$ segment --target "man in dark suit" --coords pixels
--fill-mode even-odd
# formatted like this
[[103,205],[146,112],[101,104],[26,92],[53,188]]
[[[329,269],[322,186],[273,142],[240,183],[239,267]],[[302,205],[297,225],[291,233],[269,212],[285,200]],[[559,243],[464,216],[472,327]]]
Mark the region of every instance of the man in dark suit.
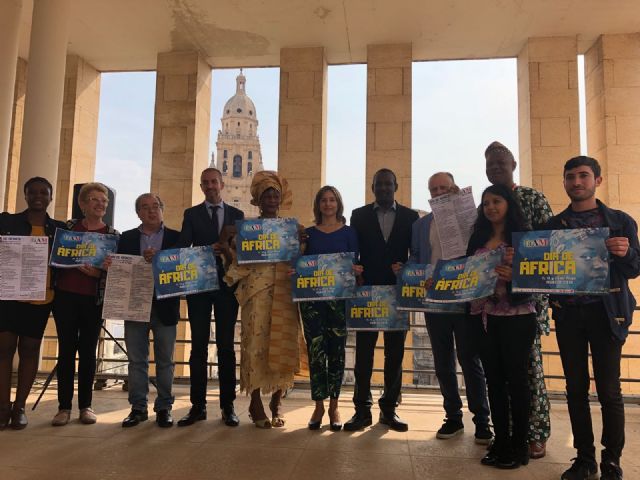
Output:
[[[132,409],[128,416],[122,422],[122,427],[132,427],[148,419],[147,407],[149,378],[148,372],[149,362],[149,332],[153,331],[153,342],[156,371],[157,397],[154,404],[157,425],[164,428],[173,426],[171,411],[174,400],[172,389],[175,364],[173,360],[176,338],[176,327],[179,317],[179,297],[159,300],[154,297],[152,307],[150,321],[125,321],[125,341],[129,359],[128,382],[128,399]],[[163,226],[163,203],[157,195],[150,193],[144,193],[137,198],[135,204],[136,211],[142,223],[139,227],[122,233],[118,246],[118,254],[143,255],[149,263],[157,251],[173,247],[178,240],[179,232]]]
[[234,346],[234,337],[235,325],[238,312],[238,304],[232,288],[228,287],[223,280],[224,271],[218,243],[223,226],[233,226],[236,220],[244,219],[244,212],[223,202],[221,195],[224,185],[221,172],[214,168],[206,168],[201,175],[201,189],[205,196],[205,202],[185,210],[178,246],[183,247],[211,245],[216,253],[220,290],[196,294],[187,296],[188,316],[191,329],[190,378],[190,398],[192,406],[188,414],[178,422],[178,426],[187,426],[197,421],[206,419],[206,397],[208,352],[212,306],[214,310],[221,410],[223,420],[227,426],[236,426],[240,423],[234,409],[236,382],[236,362]]
[[[391,267],[394,263],[407,261],[411,242],[412,225],[418,218],[418,213],[397,203],[394,197],[398,187],[395,174],[390,169],[380,169],[373,177],[372,190],[375,196],[375,202],[359,208],[353,211],[350,224],[357,232],[360,251],[360,261],[364,268],[363,275],[365,285],[395,285],[396,277]],[[406,331],[386,331],[384,335],[384,392],[379,400],[380,414],[379,421],[398,431],[408,431],[408,425],[399,418],[395,412],[402,384],[402,364]],[[352,431],[359,430],[372,424],[371,407],[373,403],[370,388],[375,346],[378,338],[378,332],[367,332],[356,333],[355,389],[354,394],[355,414],[344,426],[345,430]]]

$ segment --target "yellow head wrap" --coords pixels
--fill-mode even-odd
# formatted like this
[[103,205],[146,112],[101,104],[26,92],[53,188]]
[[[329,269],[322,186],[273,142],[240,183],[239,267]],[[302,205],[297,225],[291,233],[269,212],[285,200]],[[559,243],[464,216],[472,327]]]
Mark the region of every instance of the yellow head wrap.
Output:
[[250,203],[255,206],[259,206],[260,199],[263,193],[270,188],[277,190],[281,196],[280,210],[286,210],[290,208],[292,204],[292,193],[289,189],[287,180],[279,176],[276,172],[264,170],[254,174],[250,189],[250,192],[252,196]]

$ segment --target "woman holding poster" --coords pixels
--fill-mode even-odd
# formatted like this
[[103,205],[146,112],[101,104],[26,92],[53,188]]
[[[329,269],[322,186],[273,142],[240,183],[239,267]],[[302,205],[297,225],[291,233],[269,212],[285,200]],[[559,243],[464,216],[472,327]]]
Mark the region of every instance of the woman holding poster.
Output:
[[[288,272],[290,262],[238,264],[235,254],[229,247],[229,242],[221,242],[221,251],[229,267],[224,278],[225,282],[230,286],[237,284],[235,294],[241,308],[241,319],[242,323],[240,389],[252,395],[248,412],[257,428],[282,427],[286,423],[281,411],[281,399],[283,391],[293,386],[294,375],[300,369],[299,342],[300,326],[297,309],[292,300],[291,282]],[[252,197],[251,203],[259,207],[261,219],[277,218],[280,209],[288,209],[291,205],[291,193],[286,180],[271,171],[260,171],[254,175],[250,189]],[[269,406],[272,416],[270,420],[266,414],[261,399],[261,392],[272,394]]]
[[[53,292],[51,281],[51,270],[47,269],[45,300],[37,301],[17,301],[9,300],[0,302],[0,431],[8,426],[14,429],[24,429],[28,422],[25,413],[25,403],[34,381],[38,367],[41,343],[46,325],[52,308]],[[25,211],[14,214],[5,213],[0,214],[0,235],[48,237],[49,250],[52,244],[56,228],[64,228],[64,223],[51,219],[47,213],[47,209],[52,199],[52,184],[43,177],[33,177],[25,182],[23,189],[27,206]],[[13,358],[17,349],[19,356],[19,362],[16,395],[13,405],[10,401]]]
[[[92,266],[84,265],[75,268],[58,269],[56,284],[56,293],[53,311],[58,338],[58,355],[57,372],[59,410],[52,420],[52,426],[62,426],[67,424],[70,419],[74,390],[75,358],[78,353],[78,404],[80,411],[80,423],[93,424],[98,420],[92,408],[92,393],[96,364],[96,350],[102,322],[102,300],[107,272]],[[84,216],[82,220],[71,220],[66,224],[69,230],[77,232],[95,232],[105,234],[118,234],[113,228],[103,222],[103,217],[106,213],[108,202],[108,189],[101,183],[87,183],[79,190],[78,201]]]
[[[308,425],[309,430],[319,430],[325,410],[323,401],[329,397],[329,408],[330,430],[339,431],[342,427],[338,410],[338,402],[345,368],[345,346],[347,335],[344,300],[301,302],[300,306],[309,362],[312,399],[317,403]],[[358,244],[356,232],[346,224],[342,199],[337,189],[332,186],[324,186],[316,194],[313,207],[315,225],[306,229],[307,238],[305,255],[351,252],[358,254]],[[359,276],[362,272],[362,266],[354,265],[354,273]]]
[[528,463],[529,455],[527,439],[530,398],[528,382],[528,358],[536,333],[535,303],[529,295],[514,294],[510,292],[513,252],[511,245],[512,232],[529,230],[520,207],[509,189],[501,185],[492,185],[483,192],[481,207],[468,245],[467,254],[471,255],[506,247],[503,264],[495,268],[499,277],[493,296],[471,302],[470,319],[475,330],[487,382],[490,409],[495,431],[495,441],[480,463],[505,469],[517,468]]

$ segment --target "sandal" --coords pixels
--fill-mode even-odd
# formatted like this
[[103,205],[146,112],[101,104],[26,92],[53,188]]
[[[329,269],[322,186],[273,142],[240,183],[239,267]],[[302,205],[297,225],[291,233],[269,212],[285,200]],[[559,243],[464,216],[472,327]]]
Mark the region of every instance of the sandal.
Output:
[[278,402],[274,404],[274,399],[272,395],[272,398],[269,403],[269,408],[272,412],[272,416],[271,425],[277,428],[284,427],[286,421],[284,417],[279,413],[280,407],[281,406],[280,399],[282,397],[278,397]]
[[265,415],[265,418],[254,420],[253,415],[251,412],[251,408],[250,406],[248,413],[248,415],[251,420],[257,428],[266,429],[270,429],[272,425],[272,423]]

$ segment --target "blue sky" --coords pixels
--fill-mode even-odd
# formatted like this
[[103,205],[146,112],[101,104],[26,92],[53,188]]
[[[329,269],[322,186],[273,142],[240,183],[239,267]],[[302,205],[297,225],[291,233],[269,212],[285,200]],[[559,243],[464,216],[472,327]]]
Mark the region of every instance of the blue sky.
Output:
[[[507,145],[518,156],[516,59],[468,61],[418,62],[413,64],[412,183],[412,208],[427,209],[427,178],[436,171],[447,170],[454,174],[459,186],[473,186],[476,199],[487,184],[484,172],[484,148],[495,139]],[[151,165],[155,87],[155,72],[107,73],[102,74],[96,169],[96,180],[106,183],[117,190],[115,225],[120,230],[131,228],[139,224],[132,205],[137,195],[149,189]],[[327,183],[335,185],[343,194],[346,214],[364,203],[366,96],[366,65],[329,66],[328,82],[327,155]],[[275,68],[245,69],[247,93],[255,103],[265,169],[277,169],[277,149],[279,70]],[[214,149],[224,103],[235,93],[237,70],[213,70],[210,151]]]

